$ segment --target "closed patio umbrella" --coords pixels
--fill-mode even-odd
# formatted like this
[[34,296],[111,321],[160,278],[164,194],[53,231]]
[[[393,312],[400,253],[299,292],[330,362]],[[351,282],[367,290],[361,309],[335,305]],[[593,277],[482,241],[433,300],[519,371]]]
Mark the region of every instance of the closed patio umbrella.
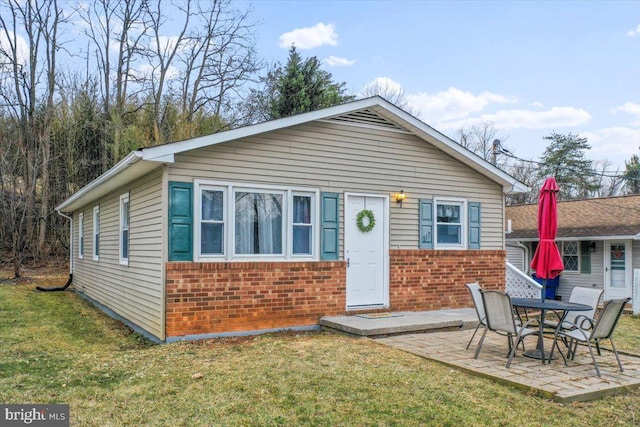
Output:
[[545,301],[546,288],[547,280],[557,277],[564,269],[562,258],[555,243],[556,232],[557,228],[557,193],[559,189],[554,177],[551,177],[546,179],[540,190],[538,212],[538,228],[539,242],[530,266],[534,269],[538,277],[544,279],[541,300]]

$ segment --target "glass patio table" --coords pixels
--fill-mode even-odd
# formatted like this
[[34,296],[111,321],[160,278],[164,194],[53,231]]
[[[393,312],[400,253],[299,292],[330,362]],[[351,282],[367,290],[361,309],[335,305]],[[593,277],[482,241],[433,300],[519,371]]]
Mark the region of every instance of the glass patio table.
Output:
[[558,326],[559,328],[568,311],[587,311],[592,309],[590,305],[547,299],[544,302],[537,298],[511,298],[512,306],[528,309],[540,310],[539,330],[537,348],[532,350],[528,350],[524,352],[525,356],[542,360],[542,364],[546,361],[550,362],[550,352],[544,352],[543,332],[545,316],[547,311],[562,312]]

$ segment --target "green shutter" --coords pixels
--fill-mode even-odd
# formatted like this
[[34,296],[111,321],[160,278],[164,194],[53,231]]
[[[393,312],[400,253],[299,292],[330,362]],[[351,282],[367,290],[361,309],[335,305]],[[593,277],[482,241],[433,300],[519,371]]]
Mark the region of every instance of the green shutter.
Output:
[[480,207],[480,202],[468,202],[468,249],[480,249],[481,214]]
[[190,183],[176,182],[169,182],[169,261],[193,261],[193,185]]
[[419,230],[420,234],[419,239],[419,249],[433,249],[433,228],[434,224],[433,217],[433,201],[429,199],[419,199]]
[[339,193],[333,193],[323,192],[321,195],[321,235],[320,240],[321,252],[320,256],[321,260],[338,260],[339,244]]
[[590,241],[580,241],[580,274],[591,274],[591,260]]

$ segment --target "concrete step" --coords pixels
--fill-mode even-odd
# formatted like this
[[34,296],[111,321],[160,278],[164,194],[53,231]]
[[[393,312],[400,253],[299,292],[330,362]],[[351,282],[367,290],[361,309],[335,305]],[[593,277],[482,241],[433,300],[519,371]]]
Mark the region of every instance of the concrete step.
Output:
[[425,332],[429,332],[475,328],[478,322],[475,309],[471,308],[449,309],[415,312],[397,312],[334,316],[327,316],[320,319],[319,324],[325,329],[359,336],[376,337]]

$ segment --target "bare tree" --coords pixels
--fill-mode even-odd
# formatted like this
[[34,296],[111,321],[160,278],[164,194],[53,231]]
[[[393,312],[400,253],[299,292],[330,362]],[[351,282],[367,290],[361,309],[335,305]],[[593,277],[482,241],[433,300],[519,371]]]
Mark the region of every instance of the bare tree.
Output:
[[[214,0],[204,8],[202,3],[197,3],[194,30],[190,32],[184,49],[179,52],[179,58],[184,70],[180,91],[181,111],[187,123],[192,125],[196,114],[206,110],[219,119],[227,112],[232,111],[237,100],[242,97],[242,92],[247,82],[255,81],[255,77],[262,65],[257,59],[253,34],[253,24],[248,21],[249,11],[242,12],[232,9],[231,0]],[[226,113],[226,121],[233,121],[235,118]],[[191,125],[187,137],[195,136]]]
[[[480,156],[484,159],[493,163],[494,157],[494,153],[499,155],[502,149],[506,149],[504,144],[507,137],[498,137],[498,130],[493,122],[483,122],[479,124],[461,128],[456,132],[456,138],[461,145]],[[494,164],[502,169],[506,164],[508,159],[502,158],[496,156],[497,160]]]
[[398,84],[387,78],[378,78],[365,86],[362,92],[362,97],[380,96],[413,116],[418,117],[419,113],[418,109],[413,106],[409,101],[406,91]]
[[539,177],[537,163],[532,161],[524,160],[520,160],[505,167],[506,172],[531,188],[531,191],[526,193],[508,194],[506,197],[506,205],[517,205],[537,202],[538,198],[538,191],[543,181]]
[[[0,27],[3,42],[0,46],[0,60],[3,81],[2,102],[15,128],[15,148],[12,153],[20,157],[9,164],[22,166],[22,197],[24,201],[24,223],[16,224],[15,233],[25,233],[26,245],[13,246],[13,257],[20,260],[26,247],[32,245],[31,251],[38,257],[43,256],[49,212],[49,166],[51,147],[51,121],[53,116],[56,70],[56,54],[61,47],[58,37],[63,15],[56,0],[45,0],[37,2],[24,2],[16,0],[7,0],[0,8]],[[36,205],[36,188],[41,189],[39,210]],[[20,275],[19,268],[14,273]]]
[[[104,129],[102,155],[104,172],[113,162],[117,162],[122,157],[121,149],[124,117],[126,113],[126,104],[129,99],[130,84],[139,82],[132,67],[144,59],[141,46],[147,35],[147,23],[144,18],[147,7],[147,0],[97,0],[80,10],[80,15],[86,24],[85,34],[94,48],[97,71],[100,77],[104,123],[110,123],[112,130]],[[107,146],[112,137],[112,159],[109,158]]]
[[[147,7],[147,14],[150,24],[149,29],[151,40],[148,47],[152,70],[149,75],[151,89],[154,142],[158,144],[163,143],[165,139],[162,130],[163,116],[162,103],[165,92],[170,83],[170,72],[175,71],[174,62],[179,51],[184,48],[188,40],[187,36],[191,21],[195,12],[192,8],[194,2],[189,0],[170,2],[172,10],[172,20],[168,21],[166,12],[162,7],[163,2],[158,0],[153,8],[149,3]],[[167,36],[172,28],[177,28],[177,34]]]

